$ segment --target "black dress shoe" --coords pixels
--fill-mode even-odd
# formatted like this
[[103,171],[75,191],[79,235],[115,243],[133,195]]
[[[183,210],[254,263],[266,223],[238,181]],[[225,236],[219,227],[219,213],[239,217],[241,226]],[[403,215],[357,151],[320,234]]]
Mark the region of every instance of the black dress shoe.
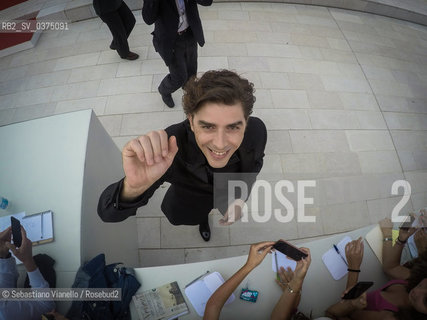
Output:
[[171,94],[164,94],[160,92],[160,89],[159,92],[161,96],[163,101],[169,108],[173,108],[175,105],[172,97]]
[[204,223],[199,225],[199,230],[200,234],[204,241],[209,241],[210,239],[211,234],[209,224],[208,222]]
[[129,52],[129,54],[125,57],[121,59],[125,59],[130,60],[135,60],[139,58],[139,55],[135,53],[131,52]]

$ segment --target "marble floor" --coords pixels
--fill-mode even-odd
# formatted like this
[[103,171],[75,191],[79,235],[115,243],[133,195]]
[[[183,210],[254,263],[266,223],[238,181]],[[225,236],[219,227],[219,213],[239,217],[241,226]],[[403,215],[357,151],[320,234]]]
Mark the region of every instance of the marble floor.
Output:
[[[261,199],[259,208],[252,208],[248,222],[238,222],[229,227],[218,226],[219,213],[211,214],[212,239],[206,244],[201,238],[196,227],[171,225],[160,211],[160,202],[167,186],[160,188],[147,206],[138,210],[137,221],[141,266],[161,265],[199,261],[245,254],[253,241],[282,239],[298,240],[342,232],[374,223],[401,207],[401,214],[427,206],[427,27],[375,15],[329,8],[274,3],[215,3],[210,7],[199,7],[205,33],[206,45],[199,49],[199,71],[223,68],[235,70],[255,84],[257,101],[253,113],[266,123],[269,134],[264,165],[260,177],[274,184],[279,180],[289,179],[297,189],[296,180],[315,180],[317,187],[307,188],[306,197],[313,197],[313,204],[305,205],[305,215],[317,217],[314,223],[297,222],[296,218],[285,224],[273,217],[262,223],[256,222],[272,213],[263,205],[268,199]],[[150,43],[153,26],[147,26],[142,20],[140,11],[135,11],[137,24],[129,39],[130,47],[142,57],[135,61],[122,61],[115,51],[108,48],[112,36],[106,26],[97,18],[71,24],[68,31],[43,33],[35,48],[0,59],[0,125],[82,109],[92,108],[119,148],[129,140],[152,129],[159,129],[184,119],[180,99],[182,90],[173,94],[177,106],[173,109],[166,108],[157,92],[157,86],[168,70]],[[403,188],[392,194],[392,185],[397,179],[410,182],[411,192],[409,199],[403,198]],[[301,192],[284,193],[295,206]],[[284,206],[273,199],[273,209]]]

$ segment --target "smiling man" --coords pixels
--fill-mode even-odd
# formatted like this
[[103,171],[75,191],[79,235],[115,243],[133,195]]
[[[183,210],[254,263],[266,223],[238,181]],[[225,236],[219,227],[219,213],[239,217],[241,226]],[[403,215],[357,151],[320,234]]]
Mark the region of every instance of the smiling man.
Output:
[[[136,213],[137,208],[145,205],[158,187],[165,181],[171,184],[162,202],[161,209],[171,223],[175,225],[199,225],[200,234],[205,241],[210,240],[210,228],[208,222],[208,214],[214,207],[213,187],[214,173],[258,173],[262,167],[267,135],[265,125],[260,119],[250,116],[255,101],[253,84],[228,70],[207,71],[201,78],[191,78],[184,89],[183,106],[187,119],[164,130],[152,131],[128,142],[122,152],[123,165],[125,178],[109,186],[101,195],[98,206],[98,214],[104,222],[119,222]],[[232,207],[222,203],[219,208],[224,217],[221,224],[230,224],[235,220],[228,219]]]

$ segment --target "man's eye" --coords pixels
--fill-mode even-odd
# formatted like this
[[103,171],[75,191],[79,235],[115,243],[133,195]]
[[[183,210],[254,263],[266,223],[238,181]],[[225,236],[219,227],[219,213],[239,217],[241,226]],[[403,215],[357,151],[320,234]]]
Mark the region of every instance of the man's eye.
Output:
[[238,126],[233,126],[229,128],[229,130],[234,131],[238,130],[241,128]]
[[201,127],[204,129],[212,129],[213,127],[214,126],[204,125]]

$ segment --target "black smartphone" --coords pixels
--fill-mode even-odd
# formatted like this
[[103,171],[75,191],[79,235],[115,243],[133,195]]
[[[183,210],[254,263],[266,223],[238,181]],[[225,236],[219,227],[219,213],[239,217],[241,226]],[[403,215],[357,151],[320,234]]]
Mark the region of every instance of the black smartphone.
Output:
[[347,300],[354,299],[358,298],[360,296],[373,285],[373,282],[359,282],[351,289],[341,298]]
[[278,240],[273,246],[273,248],[279,251],[295,261],[298,261],[308,256],[307,254],[286,241]]
[[15,246],[16,247],[20,247],[22,243],[21,226],[20,221],[17,219],[13,217],[11,217],[12,235],[13,239],[13,243]]

